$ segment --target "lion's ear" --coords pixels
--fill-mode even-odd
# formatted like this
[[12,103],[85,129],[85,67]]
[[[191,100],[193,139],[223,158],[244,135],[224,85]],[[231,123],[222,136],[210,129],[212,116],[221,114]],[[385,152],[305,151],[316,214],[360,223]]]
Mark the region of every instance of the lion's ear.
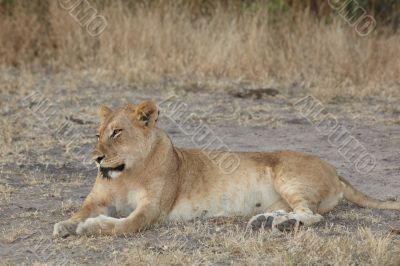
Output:
[[101,106],[101,107],[98,113],[99,117],[102,123],[106,118],[107,118],[112,111],[106,106]]
[[157,121],[159,112],[156,103],[152,101],[145,101],[141,103],[135,108],[134,117],[145,127],[153,127]]

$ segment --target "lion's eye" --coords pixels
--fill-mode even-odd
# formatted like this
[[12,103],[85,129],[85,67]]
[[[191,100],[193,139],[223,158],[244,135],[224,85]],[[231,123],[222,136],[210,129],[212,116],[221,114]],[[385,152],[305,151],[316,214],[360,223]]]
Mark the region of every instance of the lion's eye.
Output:
[[121,134],[122,130],[123,129],[114,129],[110,137],[115,139],[116,138]]
[[100,136],[99,134],[94,135],[96,136],[97,140],[99,140]]

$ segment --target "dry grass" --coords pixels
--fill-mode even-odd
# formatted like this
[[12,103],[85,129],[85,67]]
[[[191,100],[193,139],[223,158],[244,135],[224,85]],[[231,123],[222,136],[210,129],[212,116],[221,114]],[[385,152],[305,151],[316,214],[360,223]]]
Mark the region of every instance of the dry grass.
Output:
[[4,231],[2,232],[2,236],[0,240],[4,242],[4,243],[11,244],[16,241],[21,237],[26,236],[29,232],[30,231],[25,228],[21,227],[17,228],[13,228],[10,230],[6,232]]
[[7,203],[11,201],[12,193],[16,191],[16,189],[7,184],[0,184],[0,202],[4,201],[5,202]]
[[[183,229],[168,233],[176,236],[165,245],[165,240],[162,245],[155,243],[144,243],[139,240],[140,248],[135,248],[136,244],[127,247],[122,253],[118,253],[117,261],[122,262],[127,265],[134,261],[139,265],[210,265],[219,263],[241,265],[289,265],[350,265],[355,262],[366,265],[394,265],[400,259],[398,247],[393,246],[394,240],[393,236],[374,234],[368,229],[361,228],[352,233],[347,232],[343,229],[337,230],[331,228],[318,231],[311,229],[288,235],[264,233],[252,235],[240,228],[236,228],[232,225],[222,225],[224,233],[210,233],[210,228],[215,229],[213,225],[207,223],[203,225],[186,225]],[[198,236],[210,236],[202,239],[201,248],[191,250],[188,257],[187,247],[190,243],[190,239],[198,240]],[[181,241],[186,237],[187,241]]]
[[306,88],[320,96],[348,95],[363,96],[372,94],[397,95],[399,87],[400,61],[396,59],[400,53],[400,34],[373,34],[367,37],[361,37],[339,17],[329,24],[317,20],[303,11],[294,16],[281,16],[279,21],[264,9],[246,10],[227,9],[217,5],[212,7],[213,12],[205,16],[198,16],[172,2],[146,7],[140,5],[128,8],[125,1],[116,0],[97,11],[106,17],[108,26],[99,38],[92,38],[65,9],[60,8],[57,1],[51,1],[42,8],[46,10],[45,16],[31,12],[31,5],[18,0],[12,15],[0,14],[0,64],[4,67],[14,66],[26,71],[44,68],[59,72],[75,70],[97,76],[99,80],[115,83],[133,82],[143,84],[164,82],[170,80],[183,80],[187,84],[198,82],[212,83],[214,87],[227,87],[227,82],[244,83],[254,86],[276,86],[287,87],[296,84]]

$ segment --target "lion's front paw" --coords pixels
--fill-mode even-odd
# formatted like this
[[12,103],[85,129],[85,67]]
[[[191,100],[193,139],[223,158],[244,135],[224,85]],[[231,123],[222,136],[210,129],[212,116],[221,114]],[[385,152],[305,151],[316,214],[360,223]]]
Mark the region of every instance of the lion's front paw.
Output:
[[99,216],[94,218],[89,218],[84,222],[79,223],[77,227],[76,232],[78,235],[88,235],[109,234],[113,234],[118,219],[113,218],[102,215]]
[[68,220],[54,224],[53,236],[56,237],[60,237],[64,238],[69,236],[70,235],[74,235],[76,231],[78,224],[70,221]]

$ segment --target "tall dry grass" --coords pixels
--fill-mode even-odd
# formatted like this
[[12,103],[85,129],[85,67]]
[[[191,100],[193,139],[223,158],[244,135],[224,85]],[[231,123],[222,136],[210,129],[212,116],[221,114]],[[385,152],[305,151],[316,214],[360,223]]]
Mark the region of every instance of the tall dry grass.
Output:
[[91,37],[68,12],[60,7],[57,1],[50,1],[41,7],[44,12],[31,12],[33,5],[23,1],[16,2],[10,10],[0,10],[0,66],[27,69],[48,69],[59,72],[72,69],[78,71],[84,70],[99,73],[99,78],[121,82],[156,83],[168,79],[205,82],[216,81],[248,82],[256,86],[274,83],[286,87],[293,83],[300,84],[320,96],[330,96],[343,93],[358,96],[368,95],[372,93],[397,94],[399,89],[400,63],[400,35],[375,31],[367,37],[361,37],[338,16],[330,24],[309,15],[307,10],[290,15],[275,16],[263,9],[238,9],[216,4],[211,7],[212,12],[196,14],[190,10],[190,5],[185,7],[172,1],[162,1],[153,5],[138,4],[133,6],[122,0],[116,0],[105,5],[97,6],[99,13],[105,16],[108,26],[98,39]]

